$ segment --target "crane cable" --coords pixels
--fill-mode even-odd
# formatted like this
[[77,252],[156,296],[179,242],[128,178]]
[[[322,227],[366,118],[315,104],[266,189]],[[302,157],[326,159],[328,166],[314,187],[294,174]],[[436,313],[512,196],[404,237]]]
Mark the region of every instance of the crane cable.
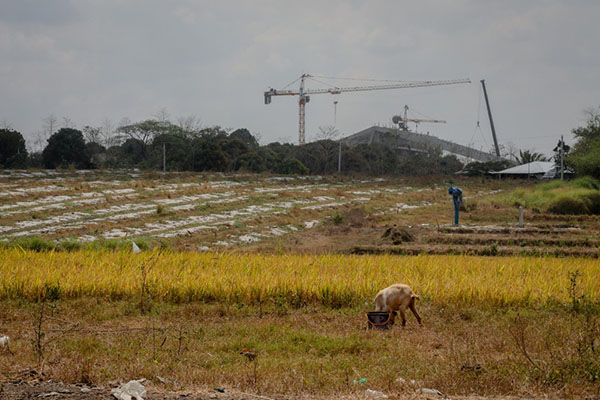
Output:
[[281,89],[282,90],[288,89],[287,88],[301,79],[301,77],[300,77],[296,79]]
[[470,140],[470,143],[473,143],[474,136],[478,133],[480,134],[485,144],[489,147],[489,145],[485,137],[482,132],[480,124],[481,106],[481,96],[482,90],[480,86],[478,93],[478,100],[477,119],[476,126],[475,126],[473,134]]
[[388,82],[403,83],[418,82],[416,81],[394,80],[380,79],[358,78],[351,78],[335,77],[319,76],[315,76],[311,75],[311,77],[315,78],[328,79],[339,80],[360,81],[384,82]]
[[322,81],[316,79],[312,76],[310,76],[306,78],[319,83],[334,89],[338,89],[338,87]]

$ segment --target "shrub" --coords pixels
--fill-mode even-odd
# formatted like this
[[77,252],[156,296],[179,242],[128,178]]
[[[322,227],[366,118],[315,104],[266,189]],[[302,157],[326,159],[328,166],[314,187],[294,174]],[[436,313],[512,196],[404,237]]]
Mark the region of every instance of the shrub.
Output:
[[551,202],[548,208],[548,211],[555,214],[570,215],[588,214],[588,208],[582,198],[572,197],[566,195],[558,198]]
[[33,236],[34,237],[24,238],[19,240],[15,242],[15,245],[24,249],[36,251],[37,252],[48,251],[56,249],[56,244],[52,241],[44,239],[39,237]]
[[72,251],[79,250],[83,247],[81,242],[78,241],[73,239],[68,239],[63,241],[59,243],[58,249],[64,250],[67,251]]
[[574,180],[571,184],[572,186],[593,190],[600,190],[600,182],[596,179],[590,176],[586,176]]

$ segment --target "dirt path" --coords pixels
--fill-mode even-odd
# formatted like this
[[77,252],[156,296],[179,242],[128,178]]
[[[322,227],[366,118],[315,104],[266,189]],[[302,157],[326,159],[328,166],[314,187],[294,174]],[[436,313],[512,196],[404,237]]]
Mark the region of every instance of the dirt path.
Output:
[[[110,387],[79,384],[66,384],[61,382],[47,381],[28,381],[19,380],[17,381],[0,383],[0,399],[5,400],[45,399],[54,400],[68,400],[117,399],[112,394],[112,388],[120,385],[116,384]],[[247,400],[258,399],[267,400],[272,398],[237,392],[233,393],[221,393],[215,390],[201,389],[197,390],[177,391],[168,391],[157,388],[150,385],[146,385],[147,394],[144,398],[145,400],[164,399],[215,400]],[[281,399],[281,397],[274,397],[273,400]]]

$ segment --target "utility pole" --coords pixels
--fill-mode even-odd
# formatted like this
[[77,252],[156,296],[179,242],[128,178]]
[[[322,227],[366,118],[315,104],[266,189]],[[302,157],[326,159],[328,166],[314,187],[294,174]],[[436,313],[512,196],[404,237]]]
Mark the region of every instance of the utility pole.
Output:
[[498,144],[494,125],[491,111],[487,93],[485,84],[485,80],[481,80],[482,88],[483,86],[484,95],[486,103],[488,115],[492,132],[494,143],[496,153],[497,157],[500,157],[500,153]]
[[340,140],[339,145],[338,163],[338,173],[341,173],[341,167],[342,149],[342,143]]
[[561,182],[564,178],[564,140],[563,135],[561,135],[560,150],[560,160],[561,164],[560,171],[560,176]]
[[166,172],[166,147],[164,142],[163,145],[163,172]]

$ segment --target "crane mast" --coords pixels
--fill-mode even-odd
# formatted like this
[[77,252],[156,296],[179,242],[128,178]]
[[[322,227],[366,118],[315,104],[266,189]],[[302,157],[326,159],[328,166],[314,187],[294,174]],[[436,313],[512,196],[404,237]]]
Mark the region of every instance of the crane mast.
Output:
[[496,156],[501,158],[500,154],[497,138],[491,111],[486,88],[485,84],[485,80],[481,80],[480,82],[481,82],[483,89],[486,105],[490,124],[495,148]]
[[272,88],[264,92],[264,98],[265,104],[270,104],[273,96],[298,96],[299,110],[299,145],[305,144],[305,105],[311,100],[309,95],[316,94],[339,94],[343,92],[351,92],[368,91],[423,87],[459,84],[472,82],[468,79],[445,80],[433,81],[424,81],[404,82],[392,84],[365,86],[341,87],[337,87],[322,89],[305,89],[305,79],[312,76],[308,74],[302,74],[300,78],[300,85],[299,90],[277,90]]

